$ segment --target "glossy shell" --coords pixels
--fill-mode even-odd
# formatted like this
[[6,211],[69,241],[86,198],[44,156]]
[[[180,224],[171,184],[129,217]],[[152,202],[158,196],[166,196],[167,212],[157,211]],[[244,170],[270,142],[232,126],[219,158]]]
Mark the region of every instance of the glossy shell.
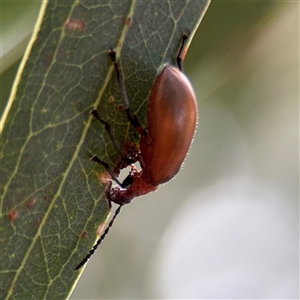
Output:
[[197,118],[197,104],[195,95],[192,87],[189,81],[183,73],[178,69],[167,64],[156,78],[151,90],[148,101],[147,112],[147,127],[145,132],[140,141],[141,160],[142,168],[148,180],[149,184],[156,186],[168,181],[177,174],[186,156],[193,138],[196,126]]

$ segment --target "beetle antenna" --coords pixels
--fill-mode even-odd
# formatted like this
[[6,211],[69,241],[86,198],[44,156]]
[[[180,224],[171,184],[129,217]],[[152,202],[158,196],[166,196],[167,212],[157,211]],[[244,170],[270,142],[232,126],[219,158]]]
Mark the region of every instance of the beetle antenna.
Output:
[[116,218],[120,212],[123,205],[120,205],[115,212],[113,218],[112,218],[104,232],[97,241],[96,243],[83,260],[78,264],[74,270],[76,271],[78,270],[86,264],[87,262],[97,249],[106,236],[109,232],[110,228],[112,227],[114,222]]
[[190,31],[187,31],[189,32],[183,34],[182,37],[181,41],[181,45],[178,52],[176,59],[178,67],[178,68],[182,73],[183,71],[183,58],[181,57],[184,47],[186,41],[190,33]]

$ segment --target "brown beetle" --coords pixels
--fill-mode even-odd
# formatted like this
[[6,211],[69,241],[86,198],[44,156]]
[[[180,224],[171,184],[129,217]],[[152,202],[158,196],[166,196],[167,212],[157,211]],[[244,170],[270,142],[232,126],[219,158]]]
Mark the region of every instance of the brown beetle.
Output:
[[[151,90],[147,106],[147,127],[143,129],[137,118],[130,110],[124,84],[116,60],[115,51],[111,50],[109,54],[114,64],[122,98],[128,118],[133,127],[141,134],[140,145],[140,153],[137,154],[135,159],[125,157],[123,158],[127,165],[131,164],[132,162],[139,161],[142,171],[138,171],[132,164],[130,173],[121,184],[107,164],[95,156],[90,159],[104,166],[119,186],[112,188],[110,184],[106,194],[110,205],[112,201],[120,205],[105,231],[89,253],[75,269],[76,270],[80,269],[88,260],[98,247],[107,234],[122,206],[129,203],[135,197],[144,195],[157,189],[159,185],[168,181],[174,177],[178,172],[186,156],[193,138],[196,126],[197,118],[197,104],[195,95],[192,87],[187,78],[182,71],[182,60],[181,55],[188,35],[184,34],[177,58],[178,69],[169,65],[165,65],[162,70],[156,78]],[[115,146],[121,151],[111,132],[109,124],[103,120],[95,109],[90,113],[103,124],[108,132]]]

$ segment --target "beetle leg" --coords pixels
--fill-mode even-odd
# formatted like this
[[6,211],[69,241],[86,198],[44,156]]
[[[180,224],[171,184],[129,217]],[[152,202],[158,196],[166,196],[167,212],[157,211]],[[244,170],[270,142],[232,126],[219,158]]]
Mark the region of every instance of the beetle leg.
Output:
[[128,187],[128,183],[130,182],[125,182],[124,184],[119,181],[116,176],[110,168],[108,164],[105,162],[101,160],[95,155],[90,159],[90,160],[100,164],[101,165],[105,168],[110,175],[113,180],[122,188],[124,188]]
[[115,148],[117,149],[120,154],[121,152],[120,146],[119,144],[116,140],[113,134],[112,133],[110,124],[103,120],[100,116],[97,110],[96,109],[92,109],[90,112],[99,122],[105,126],[105,129],[109,135],[113,143]]
[[120,91],[122,100],[127,116],[128,119],[132,126],[141,134],[143,134],[143,129],[137,117],[136,116],[131,110],[129,106],[129,99],[128,99],[124,83],[118,64],[116,60],[116,52],[112,49],[110,49],[109,54],[114,65],[115,70]]
[[93,109],[89,112],[102,124],[104,124],[105,128],[105,129],[109,135],[114,145],[114,146],[120,154],[124,162],[128,164],[129,165],[135,162],[135,159],[130,158],[123,155],[119,144],[116,140],[112,132],[110,124],[101,118],[97,110],[95,109]]
[[183,71],[183,61],[182,54],[184,47],[186,41],[189,35],[189,31],[188,33],[184,33],[182,36],[181,45],[178,52],[176,59],[178,67],[178,68],[182,73]]

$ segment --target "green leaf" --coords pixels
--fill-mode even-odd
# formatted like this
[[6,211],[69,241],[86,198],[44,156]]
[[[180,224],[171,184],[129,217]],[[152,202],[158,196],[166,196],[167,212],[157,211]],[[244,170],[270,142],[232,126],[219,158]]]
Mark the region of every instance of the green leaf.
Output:
[[106,186],[101,180],[101,176],[106,173],[102,167],[89,160],[92,154],[96,154],[113,167],[120,158],[104,128],[88,114],[92,107],[97,107],[102,117],[110,123],[117,140],[122,146],[126,140],[138,144],[139,137],[131,127],[120,107],[122,103],[112,64],[106,53],[110,47],[116,49],[132,110],[145,125],[146,102],[153,80],[164,63],[174,64],[182,33],[190,31],[190,41],[208,5],[208,1],[74,1],[51,1],[43,3],[36,29],[24,57],[7,107],[1,121],[1,149],[0,153],[1,187],[1,261],[1,299],[65,299],[71,292],[81,272],[74,272],[74,268],[88,252],[96,240],[98,225],[105,222],[110,212],[104,193]]

